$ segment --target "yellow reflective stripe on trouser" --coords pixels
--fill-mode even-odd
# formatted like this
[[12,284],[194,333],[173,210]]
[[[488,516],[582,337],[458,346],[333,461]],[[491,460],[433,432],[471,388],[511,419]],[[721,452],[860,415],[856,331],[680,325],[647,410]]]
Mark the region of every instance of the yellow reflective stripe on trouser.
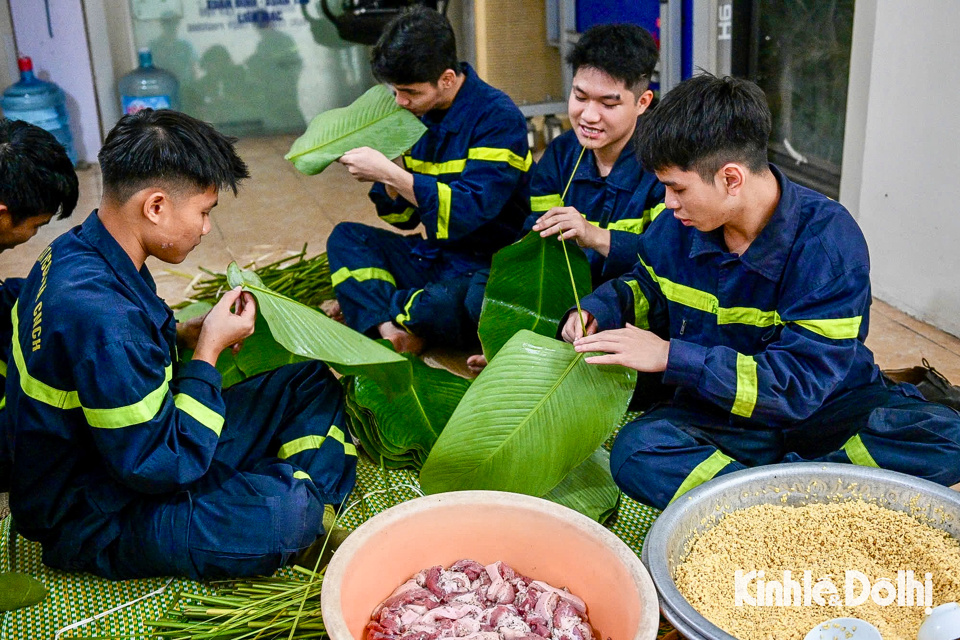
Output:
[[499,162],[505,162],[511,166],[523,172],[528,172],[533,163],[532,154],[529,150],[524,158],[507,149],[503,148],[495,148],[477,147],[468,150],[468,159]]
[[844,444],[842,448],[850,460],[854,465],[879,468],[879,466],[867,449],[862,440],[859,433],[851,438]]
[[174,396],[174,402],[176,407],[180,410],[189,415],[202,425],[210,429],[219,437],[221,433],[224,423],[224,417],[192,397],[184,393],[179,393]]
[[805,320],[796,320],[792,322],[810,331],[831,339],[853,339],[858,337],[860,325],[862,321],[862,316],[848,318]]
[[753,413],[757,399],[758,392],[757,365],[754,357],[738,353],[736,366],[737,376],[737,388],[735,400],[731,412],[735,415],[749,418]]
[[408,207],[403,212],[399,213],[380,215],[381,220],[390,224],[404,223],[409,221],[415,211],[415,207]]
[[649,321],[648,317],[649,311],[649,302],[641,290],[638,282],[634,280],[630,280],[626,283],[633,293],[634,299],[634,325],[641,329],[649,330]]
[[396,287],[395,279],[388,271],[378,268],[363,268],[351,270],[346,267],[342,267],[331,275],[332,286],[336,287],[348,279],[352,278],[360,282],[375,279],[385,281]]
[[422,289],[414,292],[407,302],[404,308],[404,313],[398,314],[394,321],[406,330],[409,331],[405,324],[411,320],[410,312],[414,301],[423,291]]
[[447,239],[449,235],[450,212],[451,208],[452,192],[449,186],[443,183],[437,183],[438,195],[438,205],[437,222],[436,239]]
[[535,196],[530,196],[530,206],[532,212],[544,212],[554,207],[558,207],[563,206],[563,202],[561,198],[560,194],[547,194],[549,195]]
[[298,479],[308,480],[312,480],[311,476],[302,470],[298,470],[293,473],[293,478]]
[[7,375],[7,363],[2,361],[0,361],[0,376],[4,377],[4,379]]
[[459,173],[462,172],[466,164],[466,159],[460,159],[437,163],[421,160],[417,160],[405,155],[404,162],[406,168],[415,173],[435,176],[443,174]]
[[117,428],[122,428],[146,422],[154,418],[160,410],[167,396],[169,389],[169,382],[172,377],[172,365],[168,365],[165,369],[164,380],[160,386],[149,393],[141,400],[126,406],[111,408],[91,408],[83,407],[83,411],[88,423],[93,427],[110,429]]
[[313,449],[319,449],[327,437],[330,437],[342,444],[347,455],[357,455],[356,447],[352,443],[346,442],[346,438],[344,432],[334,425],[331,425],[326,436],[312,435],[304,436],[293,440],[282,445],[279,450],[277,456],[282,459],[287,459],[299,453]]
[[714,453],[696,467],[684,480],[670,501],[670,504],[687,492],[699,486],[712,479],[724,468],[734,460],[717,449]]
[[80,407],[77,391],[66,391],[55,388],[32,377],[28,372],[26,368],[20,344],[18,326],[18,303],[15,303],[12,312],[13,333],[12,348],[12,353],[19,375],[19,383],[24,394],[35,400],[54,407],[64,409],[74,409]]

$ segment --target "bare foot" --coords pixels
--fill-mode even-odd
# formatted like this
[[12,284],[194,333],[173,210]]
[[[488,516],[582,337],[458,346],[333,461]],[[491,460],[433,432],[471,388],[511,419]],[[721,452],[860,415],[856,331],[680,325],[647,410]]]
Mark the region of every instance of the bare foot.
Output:
[[470,371],[478,375],[488,364],[487,360],[483,354],[479,354],[468,357],[466,362]]
[[378,326],[378,330],[381,336],[390,341],[394,348],[398,353],[407,352],[416,355],[422,352],[426,345],[424,339],[408,332],[388,321],[383,323]]
[[959,483],[957,484],[956,484],[951,487],[949,487],[953,490],[960,492],[960,483]]
[[345,325],[345,321],[339,301],[335,299],[327,300],[321,303],[320,309],[330,318]]

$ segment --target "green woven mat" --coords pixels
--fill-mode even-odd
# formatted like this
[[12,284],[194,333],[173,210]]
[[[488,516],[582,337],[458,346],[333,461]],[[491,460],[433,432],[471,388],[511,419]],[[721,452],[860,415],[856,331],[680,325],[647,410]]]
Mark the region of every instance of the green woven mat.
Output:
[[[49,593],[45,601],[34,607],[5,614],[0,625],[0,640],[53,640],[58,631],[77,622],[97,615],[166,587],[163,592],[60,635],[63,639],[97,636],[146,634],[144,621],[159,618],[174,604],[180,591],[207,593],[209,589],[202,584],[182,579],[151,579],[112,582],[87,574],[65,573],[42,565],[40,545],[18,536],[16,546],[16,567],[9,567],[10,521],[9,517],[0,522],[0,570],[7,571],[12,569],[32,575],[44,583]],[[389,471],[378,468],[366,455],[360,455],[356,487],[346,504],[350,507],[341,520],[343,526],[352,529],[383,510],[417,496],[419,484],[415,473],[407,470]],[[624,496],[618,517],[610,529],[639,555],[644,537],[659,512]],[[662,623],[662,633],[671,628]],[[624,422],[635,416],[628,414]]]

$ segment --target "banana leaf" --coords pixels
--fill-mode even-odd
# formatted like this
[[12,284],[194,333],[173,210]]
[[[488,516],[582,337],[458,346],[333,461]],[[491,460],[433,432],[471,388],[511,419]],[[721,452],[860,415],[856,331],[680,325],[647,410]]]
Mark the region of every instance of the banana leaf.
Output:
[[359,422],[356,431],[363,447],[374,460],[389,468],[409,467],[420,468],[450,417],[470,385],[470,381],[455,375],[446,370],[430,367],[414,356],[404,354],[412,366],[412,380],[408,388],[391,396],[387,395],[376,380],[367,375],[358,375],[346,387],[347,395],[355,406],[354,413],[363,410],[365,416],[356,416]]
[[589,457],[572,471],[555,487],[543,497],[549,500],[575,510],[601,523],[605,523],[616,511],[620,501],[621,492],[611,476],[609,453],[601,446]]
[[294,142],[285,158],[293,163],[300,172],[309,175],[318,174],[348,151],[360,147],[370,147],[379,151],[389,158],[396,158],[411,147],[427,129],[416,116],[396,104],[392,94],[384,85],[377,85],[366,92],[350,105],[346,107],[329,110],[318,115],[312,120],[305,133]]
[[363,373],[376,380],[387,393],[401,392],[411,384],[411,365],[407,359],[361,334],[329,318],[321,312],[265,288],[257,275],[251,271],[241,270],[234,262],[227,269],[228,284],[232,287],[242,286],[256,297],[259,312],[265,320],[274,339],[293,355],[324,361],[343,375]]
[[36,605],[45,599],[48,593],[43,583],[27,574],[13,572],[0,573],[0,612],[6,612]]
[[[502,249],[494,255],[480,319],[478,332],[485,357],[490,362],[505,343],[520,329],[527,329],[545,336],[554,337],[560,321],[568,309],[576,305],[562,246],[556,238],[541,238],[537,232],[531,232],[520,241]],[[583,251],[573,242],[567,242],[567,250],[578,293],[581,298],[591,292],[591,276],[589,264]]]
[[621,366],[590,365],[569,344],[522,329],[511,338],[470,387],[428,456],[420,475],[421,487],[427,493],[474,489],[500,490],[542,496],[554,488],[565,476],[593,453],[611,434],[628,405],[636,380],[636,372]]

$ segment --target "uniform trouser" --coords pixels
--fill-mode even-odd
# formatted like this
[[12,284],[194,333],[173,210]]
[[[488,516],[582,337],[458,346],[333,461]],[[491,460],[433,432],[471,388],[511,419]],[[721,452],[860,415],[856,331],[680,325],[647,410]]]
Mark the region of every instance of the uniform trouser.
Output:
[[120,512],[120,534],[113,544],[96,556],[86,570],[114,579],[180,574],[196,580],[271,574],[323,534],[322,519],[324,504],[340,504],[355,484],[356,454],[345,426],[342,388],[324,364],[311,361],[288,365],[225,389],[226,421],[210,469],[199,481],[177,494],[139,501]]
[[613,478],[626,494],[640,502],[661,509],[687,491],[715,477],[754,466],[786,462],[816,461],[848,463],[894,470],[948,486],[960,481],[960,413],[950,408],[925,401],[912,385],[895,385],[880,381],[851,390],[826,404],[812,416],[787,427],[767,428],[723,412],[712,405],[677,402],[656,407],[623,428],[614,443],[610,461]]
[[439,250],[418,236],[405,236],[357,223],[339,223],[326,243],[334,289],[347,325],[362,333],[374,333],[378,325],[390,321],[435,345],[461,347],[476,343],[476,322],[470,318],[465,302],[472,276],[481,268],[489,267],[489,258]]

